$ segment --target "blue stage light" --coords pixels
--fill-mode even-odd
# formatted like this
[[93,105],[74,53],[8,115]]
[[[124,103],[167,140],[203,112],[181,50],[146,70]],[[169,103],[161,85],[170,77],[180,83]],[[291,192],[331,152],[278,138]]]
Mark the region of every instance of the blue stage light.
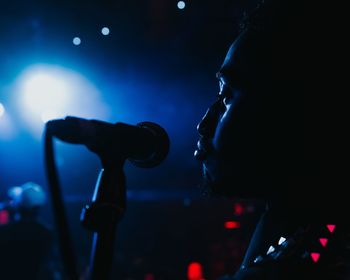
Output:
[[73,44],[76,45],[80,45],[81,43],[81,39],[79,37],[75,37],[74,39],[73,37]]
[[17,88],[15,98],[18,104],[19,114],[26,123],[26,127],[39,136],[42,132],[43,124],[52,119],[63,118],[67,116],[75,116],[85,118],[107,119],[108,115],[109,109],[101,99],[101,94],[93,84],[79,73],[63,67],[44,64],[38,64],[30,67],[24,71],[17,81]]
[[10,140],[15,136],[16,132],[16,125],[9,114],[6,112],[5,114],[5,109],[1,110],[1,103],[0,105],[0,111],[2,111],[3,113],[0,112],[0,140]]
[[43,72],[41,73],[35,73],[27,78],[23,85],[22,97],[23,103],[26,109],[33,114],[40,114],[40,116],[45,113],[55,111],[55,112],[63,110],[69,102],[69,85],[61,77],[57,76],[53,76],[52,74]]
[[1,102],[0,105],[0,117],[2,117],[3,116],[5,112],[5,108]]
[[103,27],[101,31],[102,34],[105,35],[105,36],[110,34],[110,29],[107,27]]
[[184,1],[178,1],[177,6],[179,9],[184,9],[186,5]]

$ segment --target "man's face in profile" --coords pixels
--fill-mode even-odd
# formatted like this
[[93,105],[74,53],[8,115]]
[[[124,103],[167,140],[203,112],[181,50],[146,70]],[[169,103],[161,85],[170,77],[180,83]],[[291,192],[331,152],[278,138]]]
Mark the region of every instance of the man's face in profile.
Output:
[[233,76],[231,71],[229,74],[223,70],[228,63],[230,68],[240,73],[240,67],[245,59],[240,57],[241,53],[241,42],[242,38],[238,38],[231,47],[227,55],[223,66],[217,75],[219,88],[216,101],[210,106],[197,127],[200,137],[197,150],[195,152],[195,157],[202,163],[205,185],[210,188],[213,193],[224,195],[245,197],[252,194],[251,185],[255,186],[258,179],[257,172],[257,152],[256,137],[257,139],[256,120],[257,116],[256,109],[256,102],[255,94],[249,90],[239,78]]
[[285,184],[298,177],[303,176],[303,164],[307,162],[304,157],[304,125],[303,100],[307,95],[293,76],[285,74],[288,63],[264,46],[266,39],[253,31],[247,30],[242,32],[229,49],[223,64],[217,75],[219,87],[216,101],[210,106],[197,127],[200,137],[195,157],[202,163],[205,185],[211,189],[213,193],[244,198],[265,198],[279,190],[281,184]]
[[252,179],[247,176],[251,168],[254,146],[251,138],[254,133],[254,125],[250,126],[253,117],[248,115],[252,108],[253,104],[249,104],[249,99],[245,94],[244,89],[238,88],[233,85],[227,84],[225,77],[218,74],[219,92],[216,101],[210,106],[197,127],[200,137],[197,150],[195,152],[195,157],[200,160],[203,166],[203,173],[206,185],[211,188],[214,193],[226,195],[236,191],[237,187],[241,188],[244,181]]

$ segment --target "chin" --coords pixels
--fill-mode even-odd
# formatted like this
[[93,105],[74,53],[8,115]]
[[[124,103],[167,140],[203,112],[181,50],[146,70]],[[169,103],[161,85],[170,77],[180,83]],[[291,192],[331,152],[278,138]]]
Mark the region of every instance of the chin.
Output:
[[236,173],[231,170],[225,174],[223,173],[217,174],[203,163],[203,182],[202,186],[204,190],[208,193],[213,196],[227,197],[232,198],[241,198],[246,199],[252,198],[254,199],[259,198],[263,198],[266,190],[264,187],[265,184],[261,178],[252,172],[249,172],[244,175]]
[[217,177],[212,173],[210,169],[207,168],[205,164],[203,164],[202,179],[203,179],[202,186],[205,193],[209,193],[212,196],[232,196],[232,188],[234,184],[232,181],[226,180],[217,180]]

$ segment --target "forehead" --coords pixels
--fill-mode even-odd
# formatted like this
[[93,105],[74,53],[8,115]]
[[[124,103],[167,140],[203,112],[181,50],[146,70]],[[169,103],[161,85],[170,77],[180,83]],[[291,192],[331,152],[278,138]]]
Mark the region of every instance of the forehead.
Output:
[[227,85],[238,87],[244,86],[247,82],[252,83],[264,73],[266,69],[266,63],[262,60],[266,59],[261,41],[260,35],[256,34],[256,32],[249,30],[245,30],[239,35],[231,45],[228,50],[223,63],[217,74],[217,78],[219,79]]
[[239,81],[241,74],[244,70],[241,62],[244,57],[242,57],[243,54],[241,50],[242,46],[242,42],[245,36],[245,33],[243,33],[233,42],[228,50],[223,63],[220,69],[216,74],[217,79],[226,85],[233,86]]

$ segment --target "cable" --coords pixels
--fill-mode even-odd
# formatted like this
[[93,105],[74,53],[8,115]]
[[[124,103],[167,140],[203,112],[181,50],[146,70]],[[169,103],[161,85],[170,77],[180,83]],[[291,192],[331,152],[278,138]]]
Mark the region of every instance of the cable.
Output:
[[49,187],[50,191],[53,208],[53,213],[56,225],[63,264],[67,274],[69,280],[78,280],[79,276],[77,270],[76,262],[71,241],[69,228],[66,216],[59,180],[57,173],[54,156],[53,143],[53,137],[48,128],[46,126],[45,131],[45,163],[48,182]]

